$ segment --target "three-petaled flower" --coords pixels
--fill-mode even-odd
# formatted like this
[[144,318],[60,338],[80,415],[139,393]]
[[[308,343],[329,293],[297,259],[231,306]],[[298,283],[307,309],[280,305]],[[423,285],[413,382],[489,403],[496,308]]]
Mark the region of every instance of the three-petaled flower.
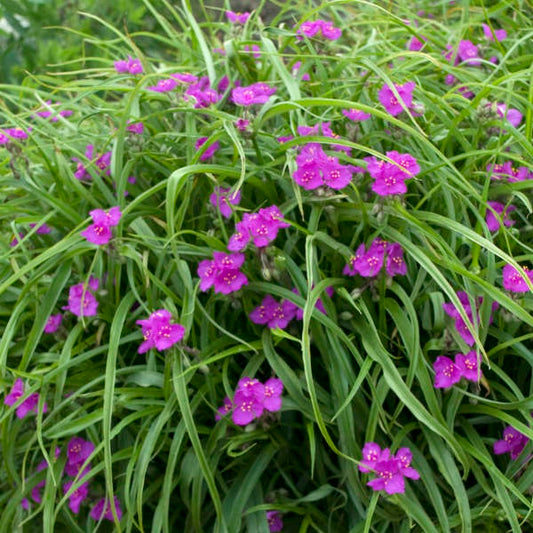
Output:
[[136,323],[142,327],[142,331],[144,338],[144,342],[139,346],[138,353],[142,354],[154,347],[159,351],[166,350],[181,340],[185,333],[185,328],[180,324],[170,323],[172,316],[169,310],[163,309],[159,309],[151,314],[148,319],[142,320],[137,320]]

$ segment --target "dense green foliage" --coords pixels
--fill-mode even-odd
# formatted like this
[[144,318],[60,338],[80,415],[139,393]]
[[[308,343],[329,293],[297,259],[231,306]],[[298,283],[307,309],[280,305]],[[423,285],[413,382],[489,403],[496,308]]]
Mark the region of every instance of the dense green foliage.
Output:
[[[533,267],[531,181],[493,180],[486,166],[511,160],[515,166],[533,166],[532,10],[527,1],[418,2],[308,1],[281,2],[279,13],[267,24],[261,18],[262,2],[244,26],[230,24],[219,11],[202,9],[196,20],[189,2],[133,2],[126,33],[121,13],[129,3],[123,0],[106,12],[101,2],[87,3],[88,13],[55,10],[55,2],[29,2],[19,13],[31,21],[23,49],[11,35],[0,92],[0,129],[32,127],[28,138],[0,147],[0,383],[7,396],[17,377],[48,406],[47,412],[18,419],[14,407],[0,406],[0,523],[11,531],[95,531],[89,507],[101,497],[118,495],[123,519],[99,524],[99,530],[267,532],[266,510],[280,510],[286,531],[356,532],[429,531],[527,531],[532,509],[531,441],[516,460],[493,454],[493,446],[509,424],[530,439],[533,404],[533,291],[514,293],[502,287],[504,265]],[[345,164],[367,167],[364,158],[394,150],[415,156],[421,168],[404,195],[383,198],[373,193],[369,174],[357,173],[347,188],[315,194],[298,186],[293,179],[297,149],[313,140]],[[277,204],[289,225],[264,252],[249,244],[243,269],[250,283],[227,296],[199,289],[198,263],[225,249],[243,213]],[[158,93],[146,89],[174,72],[208,76],[214,88],[225,77],[244,86],[263,81],[277,90],[266,104],[244,109],[232,103],[229,93],[210,107],[197,109],[178,92]],[[263,381],[275,375],[284,382],[282,410],[244,428],[214,417],[225,396],[232,397],[240,377],[251,376]],[[357,471],[364,444],[373,441],[393,451],[409,446],[420,480],[406,480],[406,494],[375,492],[365,484],[373,476]],[[402,245],[408,270],[405,276],[349,277],[341,273],[358,246],[379,237]],[[52,459],[75,435],[95,443],[89,475],[90,495],[77,515],[69,510],[61,476],[67,456]],[[144,338],[136,321],[163,307],[186,329],[185,339],[168,350],[137,353]],[[67,312],[57,333],[42,333],[48,317],[67,305],[69,287],[91,277],[100,279],[98,316],[81,319]],[[479,382],[463,381],[448,389],[434,388],[434,359],[471,350],[479,354],[483,376]],[[248,316],[267,294],[301,305],[304,317],[282,330],[252,323]],[[484,298],[470,327],[476,342],[469,348],[443,309],[445,301],[460,306],[457,291]],[[119,205],[123,215],[109,244],[96,247],[79,234],[91,223],[88,212]],[[378,101],[380,87],[414,81],[416,107],[393,118]],[[448,45],[467,39],[480,45],[481,65],[453,64],[442,55]],[[485,222],[488,200],[516,205],[515,225],[490,232]],[[343,30],[341,39],[296,38],[295,25],[324,18]],[[225,219],[207,200],[216,185],[242,191],[242,199],[230,219]],[[297,134],[297,126],[311,126],[330,121],[338,144],[352,149],[351,153],[331,151],[331,138],[318,132],[306,137]],[[523,119],[517,128],[487,111],[494,102],[522,111]],[[117,74],[112,63],[130,55],[142,60],[144,75]],[[54,121],[34,116],[49,100],[74,113]],[[43,42],[37,21],[44,12],[65,28]],[[111,151],[109,174],[84,155],[88,144],[99,154]],[[508,30],[507,40],[489,42],[484,36],[481,23]],[[24,510],[20,503],[42,479],[42,501]],[[372,117],[356,125],[341,113],[356,106]],[[90,172],[90,179],[76,180],[74,157]],[[201,161],[202,150],[218,141],[221,145],[211,160]],[[406,50],[412,36],[427,39],[421,51]],[[142,136],[127,131],[128,122],[144,122]],[[40,235],[28,225],[46,222],[53,231]],[[251,121],[244,133],[234,123],[243,116]],[[466,99],[458,89],[464,83],[475,95]],[[35,473],[44,457],[52,467]],[[199,137],[209,138],[201,150],[194,148]],[[456,76],[457,85],[445,85],[446,75]],[[259,46],[259,58],[244,47]],[[322,297],[326,314],[314,308]],[[281,144],[276,138],[290,135],[295,138]]]

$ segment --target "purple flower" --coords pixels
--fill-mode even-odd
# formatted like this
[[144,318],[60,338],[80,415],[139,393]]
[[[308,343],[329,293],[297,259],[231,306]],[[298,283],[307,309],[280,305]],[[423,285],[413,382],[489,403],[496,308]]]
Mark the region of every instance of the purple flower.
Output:
[[513,127],[517,128],[520,124],[522,120],[523,116],[519,110],[512,108],[507,108],[506,104],[500,103],[495,103],[496,111],[498,116],[507,120]]
[[507,426],[504,430],[503,435],[503,439],[495,442],[493,448],[494,453],[498,455],[509,452],[512,460],[517,459],[529,441],[528,437],[519,432],[511,426]]
[[482,26],[485,37],[490,41],[501,41],[507,38],[507,33],[505,29],[494,30],[488,25],[483,23]]
[[461,371],[461,376],[470,381],[478,382],[482,374],[479,368],[479,357],[475,351],[470,351],[466,354],[456,354],[455,359],[455,366]]
[[265,409],[270,412],[276,412],[281,409],[282,401],[281,396],[284,388],[282,380],[277,378],[270,378],[265,382],[264,387],[264,399],[263,404]]
[[[0,145],[7,145],[13,140],[19,141],[24,140],[28,138],[28,133],[22,129],[18,128],[9,128],[5,130],[0,130]],[[28,131],[32,130],[30,128]]]
[[230,218],[232,214],[232,209],[230,205],[239,205],[241,198],[241,191],[237,191],[231,195],[231,189],[229,188],[215,187],[214,191],[209,198],[211,205],[219,209],[220,213],[226,218]]
[[[90,441],[88,441],[80,437],[72,437],[67,445],[67,462],[65,466],[65,473],[70,476],[77,476],[81,468],[93,452],[95,448],[94,444]],[[84,468],[89,469],[90,467],[90,463]]]
[[114,62],[114,66],[117,73],[122,73],[139,74],[143,73],[143,68],[141,63],[139,59],[135,59],[130,56],[129,55],[127,60],[121,60]]
[[[506,290],[517,293],[528,292],[531,290],[527,284],[526,280],[522,276],[516,268],[509,264],[504,266],[503,271],[503,285]],[[533,271],[529,270],[526,266],[522,268],[533,285]]]
[[61,324],[62,320],[63,317],[61,313],[55,315],[51,315],[48,319],[46,324],[44,328],[44,332],[47,333],[53,333],[57,331]]
[[[57,122],[59,119],[59,117],[67,117],[72,115],[74,111],[68,110],[62,110],[58,113],[53,115],[53,111],[49,109],[44,110],[35,112],[35,116],[38,116],[42,118],[50,118],[50,122]],[[52,101],[47,99],[46,105],[50,107],[52,106]],[[61,105],[60,102],[57,102],[53,105]],[[36,118],[33,115],[32,118]]]
[[400,153],[396,151],[389,151],[385,155],[395,163],[393,163],[383,160],[379,160],[374,157],[365,157],[364,160],[367,161],[367,170],[375,181],[370,188],[380,196],[388,196],[398,194],[404,194],[407,190],[405,180],[416,176],[420,171],[420,167],[414,157],[408,153]]
[[[114,519],[110,500],[107,498],[102,498],[94,505],[90,512],[90,517],[93,519],[98,521],[104,519],[111,521],[114,521]],[[120,502],[117,496],[114,496],[114,505],[116,513],[117,519],[120,521],[122,517],[122,512],[120,506]]]
[[[217,140],[206,149],[203,152],[199,158],[201,162],[210,158],[211,158],[218,149],[220,144]],[[195,144],[195,148],[198,152],[199,148],[204,145],[208,139],[208,137],[200,137]]]
[[230,10],[226,11],[226,15],[229,21],[234,24],[240,24],[244,25],[247,21],[251,15],[251,13],[249,12],[244,12],[244,13],[229,11]]
[[435,388],[448,388],[459,382],[462,376],[461,370],[450,358],[443,356],[439,356],[435,361],[433,367],[435,373],[435,380],[434,384]]
[[389,85],[383,85],[378,94],[379,100],[389,114],[396,116],[400,114],[404,109],[401,104],[402,101],[405,108],[412,108],[413,91],[416,86],[415,82],[408,82],[401,85],[395,84],[394,85],[401,101],[400,103]]
[[214,293],[229,294],[238,290],[248,283],[247,277],[239,270],[243,263],[245,258],[244,254],[238,253],[226,254],[222,252],[213,252],[213,261],[205,260],[200,262],[197,272],[200,278],[200,290],[203,292],[214,286]]
[[366,473],[374,469],[376,463],[381,460],[383,453],[379,445],[373,442],[370,442],[365,444],[362,450],[362,454],[363,458],[358,467],[360,471]]
[[477,46],[468,40],[461,40],[458,45],[457,54],[461,61],[467,62],[469,65],[476,66],[480,65],[480,63]]
[[97,291],[99,284],[98,280],[91,276],[88,285],[80,283],[70,287],[69,294],[68,305],[63,307],[62,310],[67,310],[79,317],[90,316],[94,316],[97,314],[98,302],[91,291]]
[[192,83],[187,89],[184,94],[184,99],[187,101],[192,100],[194,103],[194,108],[205,108],[219,101],[221,97],[215,89],[211,88],[209,78],[204,76],[195,83]]
[[163,351],[169,348],[178,342],[182,340],[186,329],[180,324],[171,324],[170,321],[172,317],[170,311],[163,309],[159,309],[151,314],[148,319],[142,320],[137,320],[136,323],[142,327],[142,331],[144,338],[144,342],[138,347],[138,353],[142,354],[154,347],[159,351]]
[[313,37],[319,33],[326,39],[331,40],[336,40],[340,38],[342,34],[342,30],[333,26],[331,22],[319,19],[315,21],[307,21],[301,24],[296,33],[299,40],[303,39],[302,35],[309,37]]
[[423,47],[427,39],[423,36],[421,40],[415,36],[413,36],[409,41],[407,45],[407,49],[410,51],[420,51]]
[[[88,494],[88,482],[85,482],[73,491],[69,496],[69,507],[73,513],[77,514],[79,512],[81,503],[87,498]],[[63,486],[63,491],[66,495],[75,481],[67,481]]]
[[161,92],[168,92],[174,90],[177,86],[179,82],[172,78],[165,79],[159,80],[155,86],[151,86],[147,87],[147,90],[163,93]]
[[141,121],[136,123],[130,123],[126,126],[126,130],[130,132],[138,135],[142,135],[144,131],[144,125]]
[[360,276],[367,277],[374,277],[378,275],[383,265],[385,254],[387,250],[387,243],[376,238],[371,244],[367,251],[361,256],[356,259],[353,264],[353,269],[357,271]]
[[[16,415],[19,419],[23,419],[28,413],[33,412],[38,413],[39,398],[40,397],[39,393],[33,393],[26,398],[16,409]],[[5,396],[4,403],[6,405],[11,406],[15,405],[24,394],[24,383],[21,378],[17,378],[14,383],[9,393]],[[47,412],[47,404],[44,402],[42,410],[43,413]]]
[[230,398],[226,396],[223,401],[223,405],[217,409],[217,415],[215,415],[215,420],[218,421],[233,409],[233,403]]
[[249,86],[237,87],[232,90],[231,99],[237,105],[244,106],[248,106],[256,104],[263,104],[267,102],[272,94],[276,93],[276,88],[268,85],[262,82],[258,82]]
[[349,119],[353,121],[365,121],[371,118],[372,114],[353,108],[347,110],[345,109],[342,110],[343,115],[347,117]]
[[[475,341],[473,336],[458,310],[452,302],[443,303],[443,309],[450,317],[455,318],[455,327],[459,334],[466,343],[471,346]],[[457,292],[457,296],[468,318],[470,323],[473,321],[473,312],[468,295],[463,291]],[[477,306],[481,304],[483,300],[482,296],[475,299],[475,305]],[[499,305],[496,301],[492,305],[492,311],[496,310],[499,306]],[[478,321],[479,323],[479,315],[477,315]],[[492,321],[492,315],[489,320]],[[473,310],[477,313],[476,309]]]
[[410,465],[412,458],[412,452],[407,448],[402,448],[397,452],[396,456],[391,456],[389,448],[383,450],[375,443],[367,443],[363,448],[363,459],[359,466],[359,470],[363,472],[373,471],[378,477],[372,480],[367,483],[374,491],[383,490],[389,494],[400,493],[405,493],[405,484],[404,477],[416,480],[420,478],[419,473],[413,468]]
[[403,257],[403,249],[399,243],[392,243],[387,249],[387,253],[386,270],[387,274],[392,277],[395,275],[405,275],[407,272],[407,267]]
[[260,417],[264,410],[264,385],[260,383],[257,379],[253,379],[248,377],[244,377],[239,381],[236,392],[233,399],[234,405],[232,416],[233,422],[238,425],[246,425],[256,418]]
[[[51,232],[51,228],[45,223],[38,226],[35,232],[37,234],[48,234]],[[37,226],[38,225],[34,223],[30,223],[28,227],[33,228]]]
[[250,121],[246,119],[240,118],[234,123],[236,125],[235,126],[239,131],[244,132],[246,131],[250,123]]
[[257,307],[250,313],[249,317],[255,324],[266,325],[271,329],[275,329],[277,328],[284,329],[295,316],[296,311],[296,307],[293,303],[286,300],[278,303],[271,295],[267,295],[258,307]]
[[[108,151],[103,154],[96,154],[96,158],[94,155],[94,145],[86,145],[85,157],[96,164],[94,165],[102,171],[106,169],[106,174],[110,175],[110,165],[112,152]],[[72,158],[72,160],[77,162],[77,168],[74,174],[75,177],[80,180],[92,178],[91,176],[82,162],[77,158]]]
[[499,180],[506,179],[510,182],[524,181],[533,177],[533,173],[531,174],[526,166],[521,166],[517,168],[513,167],[512,161],[508,161],[502,164],[488,164],[486,168],[487,172],[489,172],[492,180]]
[[[486,210],[486,221],[488,229],[493,232],[498,231],[500,227],[500,218],[503,223],[506,227],[512,226],[516,223],[509,218],[509,213],[516,210],[516,207],[514,205],[510,205],[506,208],[503,203],[489,201],[487,205],[491,208]],[[495,215],[494,212],[499,215],[498,219]]]
[[112,236],[111,227],[118,225],[122,214],[121,215],[120,207],[116,206],[106,211],[99,209],[93,210],[89,213],[92,218],[94,223],[80,233],[90,242],[99,245],[103,245],[108,243]]
[[283,529],[283,523],[280,512],[273,510],[271,511],[267,511],[266,514],[268,524],[270,532],[281,532]]

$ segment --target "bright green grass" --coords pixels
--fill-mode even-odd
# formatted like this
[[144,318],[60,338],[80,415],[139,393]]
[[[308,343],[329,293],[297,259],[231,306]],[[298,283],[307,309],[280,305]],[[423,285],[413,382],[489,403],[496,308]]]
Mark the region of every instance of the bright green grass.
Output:
[[[2,127],[34,127],[15,160],[0,147],[1,208],[0,355],[1,383],[7,395],[17,376],[27,381],[27,392],[41,392],[49,412],[19,420],[11,407],[0,408],[0,524],[4,531],[96,531],[86,502],[77,516],[69,510],[61,476],[65,454],[42,474],[34,474],[39,462],[76,435],[93,442],[90,505],[102,496],[118,495],[123,513],[121,522],[100,524],[98,531],[268,532],[265,510],[279,509],[288,532],[527,531],[532,509],[531,442],[517,461],[493,454],[492,447],[508,424],[533,439],[530,414],[533,409],[533,298],[504,291],[501,272],[505,264],[532,266],[531,182],[491,182],[485,165],[509,159],[532,165],[532,10],[528,2],[420,2],[304,1],[280,2],[280,14],[265,28],[258,9],[242,31],[231,27],[219,11],[205,10],[205,22],[196,22],[189,2],[144,2],[144,6],[158,30],[129,33],[100,17],[98,8],[82,16],[100,29],[90,34],[75,26],[62,29],[79,40],[79,56],[49,68],[46,75],[28,76],[20,86],[0,85]],[[392,150],[414,154],[423,170],[401,200],[378,201],[366,175],[332,197],[311,195],[293,182],[295,148],[312,140],[328,147],[332,140],[320,135],[279,144],[275,138],[329,120],[340,144],[352,147],[352,156],[330,151],[344,162],[360,166],[364,157]],[[196,266],[214,250],[224,251],[238,216],[272,204],[279,205],[291,225],[273,242],[266,269],[250,246],[244,269],[250,281],[238,296],[199,292]],[[214,84],[225,75],[246,85],[262,80],[278,88],[268,105],[254,107],[251,136],[243,136],[233,125],[242,112],[227,100],[200,111],[176,96],[145,91],[166,74],[179,71],[208,76]],[[485,379],[478,384],[463,382],[447,391],[433,388],[435,357],[469,351],[441,307],[462,290],[485,299],[473,329]],[[281,417],[242,430],[228,419],[215,423],[216,409],[244,375],[264,380],[276,374],[285,384]],[[386,496],[365,486],[371,476],[356,469],[365,441],[392,448],[411,447],[420,481],[407,480],[405,495]],[[357,246],[378,236],[403,246],[409,273],[358,292],[363,279],[342,276],[342,269]],[[42,334],[48,316],[67,304],[68,287],[91,276],[101,279],[98,318],[81,320],[67,313],[61,334]],[[136,321],[161,308],[169,309],[187,331],[182,343],[166,352],[136,353],[143,337]],[[255,325],[246,317],[267,293],[304,306],[304,318],[282,331]],[[424,114],[392,118],[376,100],[381,85],[416,81],[415,100],[424,106]],[[124,213],[110,246],[96,247],[79,235],[90,222],[89,210],[119,205]],[[463,39],[481,44],[483,57],[499,56],[496,66],[484,59],[480,68],[450,65],[441,55],[446,45]],[[501,121],[482,122],[478,113],[486,102],[503,102],[525,114],[520,126],[490,137],[486,130],[503,125]],[[295,40],[293,24],[318,18],[330,20],[344,31],[340,41]],[[242,190],[243,200],[229,222],[209,208],[207,199],[216,183]],[[83,160],[88,143],[99,153],[112,150],[110,177],[90,165],[91,182],[75,180],[73,156]],[[484,223],[487,199],[515,204],[515,226],[491,234]],[[75,113],[54,123],[29,118],[48,98]],[[129,56],[142,58],[144,76],[116,75],[112,62]],[[201,162],[193,144],[202,135],[222,145],[212,161]],[[340,112],[356,104],[373,116],[357,130]],[[486,21],[509,32],[506,41],[487,45],[480,24]],[[43,478],[42,503],[23,511],[20,500]],[[451,73],[477,94],[469,101],[443,82]],[[127,120],[144,122],[146,130],[141,142],[126,132]],[[414,34],[429,39],[421,52],[406,52],[406,43]],[[54,228],[50,235],[37,235],[28,225],[42,220]],[[290,70],[297,60],[312,79],[302,83]],[[256,43],[262,50],[258,62],[242,47]],[[15,248],[8,246],[16,231],[26,235]],[[313,311],[317,299],[323,298],[327,315]],[[414,15],[421,8],[434,15],[433,19]],[[492,301],[501,306],[489,321]],[[336,288],[332,299],[324,295],[327,286]],[[226,56],[212,52],[224,46]],[[296,286],[305,299],[290,292]]]

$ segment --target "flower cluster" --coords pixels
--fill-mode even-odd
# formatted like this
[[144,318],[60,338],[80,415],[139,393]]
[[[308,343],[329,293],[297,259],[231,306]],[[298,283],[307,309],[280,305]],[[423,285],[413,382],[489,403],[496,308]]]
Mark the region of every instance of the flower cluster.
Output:
[[470,351],[466,354],[456,354],[454,361],[445,356],[439,356],[435,361],[433,367],[435,374],[435,380],[434,384],[435,388],[448,388],[459,382],[463,377],[469,381],[478,382],[482,375],[479,365],[479,355],[474,351]]
[[[450,317],[455,319],[455,328],[466,344],[470,346],[474,344],[475,340],[466,323],[461,316],[460,312],[452,302],[443,303],[443,309]],[[483,299],[481,296],[474,299],[475,306],[473,310],[468,294],[463,291],[457,292],[457,296],[471,325],[473,321],[473,313],[476,312],[477,321],[479,324],[479,316],[476,309],[482,303]],[[498,310],[499,305],[497,302],[493,302],[492,307],[492,311]],[[492,314],[489,320],[492,321]]]
[[99,288],[99,281],[91,275],[87,284],[81,283],[71,286],[69,292],[68,305],[61,308],[70,312],[79,317],[95,316],[97,314],[98,302],[93,293]]
[[386,156],[391,162],[381,159],[377,159],[373,156],[363,158],[367,163],[367,170],[374,181],[372,184],[371,189],[380,196],[387,196],[407,193],[407,187],[405,180],[415,177],[420,171],[420,167],[414,157],[408,153],[400,153],[396,151],[387,151]]
[[276,87],[271,87],[267,84],[263,82],[258,82],[248,86],[237,87],[232,90],[231,97],[232,101],[237,105],[242,106],[248,106],[256,104],[265,104],[276,91]]
[[20,128],[9,128],[4,130],[0,130],[0,146],[7,145],[13,140],[19,141],[24,140],[28,138],[28,133],[24,130]]
[[496,441],[493,446],[493,450],[496,455],[503,454],[509,452],[512,460],[516,460],[526,446],[530,439],[511,426],[507,426],[503,432],[503,439]]
[[374,472],[378,477],[366,483],[375,491],[384,490],[388,494],[401,493],[405,493],[405,477],[415,480],[419,480],[420,476],[416,470],[410,466],[412,459],[412,454],[409,448],[401,448],[395,455],[391,455],[389,448],[381,450],[380,446],[374,442],[370,442],[365,444],[362,450],[362,454],[363,458],[358,467],[360,471],[366,473],[370,471]]
[[390,243],[377,237],[372,242],[367,251],[364,244],[360,245],[353,256],[343,270],[344,275],[354,276],[358,274],[363,277],[376,277],[382,269],[384,262],[386,272],[389,276],[404,275],[407,273],[407,267],[403,255],[403,249],[399,243]]
[[508,161],[501,164],[488,164],[486,169],[492,180],[506,180],[510,183],[528,180],[529,179],[533,179],[533,172],[530,172],[529,168],[524,166],[514,167],[512,161]]
[[151,314],[148,319],[138,320],[135,322],[142,327],[142,331],[144,338],[144,342],[138,347],[138,353],[142,354],[150,349],[155,347],[158,351],[162,351],[168,349],[183,338],[186,329],[180,324],[174,324],[170,323],[172,316],[168,310],[160,309]]
[[[529,292],[531,290],[527,283],[526,279],[522,276],[518,270],[511,265],[505,265],[503,269],[503,285],[506,290],[517,293]],[[532,284],[533,284],[533,270],[528,269],[527,267],[523,267],[523,269]]]
[[241,272],[240,269],[244,262],[245,258],[244,254],[238,253],[227,254],[222,252],[213,252],[213,260],[204,260],[199,263],[197,271],[200,278],[200,291],[206,291],[213,286],[215,293],[228,294],[237,291],[249,282],[246,275]]
[[93,220],[93,224],[89,225],[88,228],[81,232],[81,235],[85,237],[90,242],[99,245],[106,245],[112,237],[111,227],[117,226],[122,215],[119,207],[115,206],[106,211],[99,209],[93,210],[89,213]]
[[243,377],[238,383],[232,402],[229,398],[224,398],[224,405],[218,409],[218,414],[215,418],[218,420],[231,411],[233,422],[238,425],[246,425],[256,418],[259,418],[265,410],[269,412],[275,412],[280,411],[282,403],[283,384],[282,380],[275,378],[268,379],[264,384],[255,379],[248,377]]
[[[32,393],[20,403],[16,409],[16,415],[19,419],[23,419],[28,413],[33,412],[38,413],[38,409],[40,396],[39,393]],[[24,383],[21,378],[17,378],[14,383],[9,393],[5,396],[4,403],[5,405],[12,406],[16,404],[24,395]],[[47,412],[47,404],[43,402],[42,413]]]
[[[219,141],[215,141],[206,148],[200,156],[198,160],[203,161],[210,159],[213,156],[220,146]],[[197,151],[208,141],[209,137],[202,137],[197,140],[195,144],[195,148]]]
[[227,10],[225,14],[229,21],[230,22],[234,24],[239,24],[244,25],[247,21],[251,15],[251,13],[249,12],[239,13],[241,12],[235,12],[228,10]]
[[256,213],[245,213],[242,221],[236,224],[236,231],[230,238],[228,244],[228,250],[233,251],[241,251],[247,246],[248,242],[252,239],[255,246],[259,248],[265,247],[275,240],[280,229],[290,227],[289,223],[283,222],[283,215],[277,206],[273,205],[266,208],[262,208]]
[[333,26],[331,22],[319,19],[315,21],[307,21],[301,24],[296,32],[297,38],[301,40],[304,36],[309,38],[319,34],[324,38],[330,40],[338,40],[342,34],[342,30]]
[[193,107],[197,109],[202,108],[206,108],[213,104],[217,103],[220,100],[221,96],[217,90],[211,87],[209,78],[205,76],[190,84],[188,88],[185,90],[184,97],[185,100],[193,103]]
[[232,214],[232,210],[231,205],[239,205],[241,198],[241,192],[240,190],[230,195],[231,188],[215,187],[214,192],[210,195],[209,200],[212,206],[216,208],[220,211],[221,215],[226,218],[230,218]]
[[336,190],[343,189],[351,182],[355,167],[348,165],[343,165],[339,163],[339,159],[335,157],[327,155],[319,143],[308,143],[301,148],[299,153],[296,157],[297,168],[292,176],[296,183],[307,190],[313,190],[319,187],[326,186]]
[[143,67],[139,59],[135,59],[130,56],[129,55],[127,60],[121,60],[114,62],[114,66],[117,73],[122,73],[139,74],[143,73]]

